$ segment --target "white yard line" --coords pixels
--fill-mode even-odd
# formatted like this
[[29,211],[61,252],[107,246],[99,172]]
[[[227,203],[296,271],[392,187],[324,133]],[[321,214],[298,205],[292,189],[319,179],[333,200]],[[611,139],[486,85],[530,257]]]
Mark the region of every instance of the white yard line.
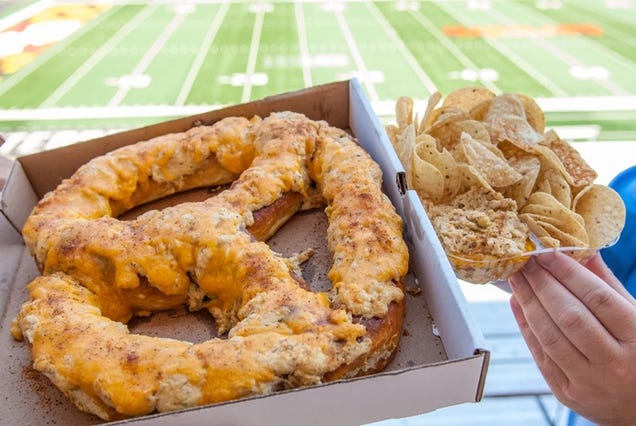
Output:
[[[150,47],[135,67],[131,73],[132,76],[138,76],[142,75],[148,67],[161,51],[174,32],[178,29],[187,17],[187,14],[176,14],[165,28],[160,35]],[[108,104],[108,106],[115,106],[120,104],[128,94],[131,88],[130,86],[120,87]]]
[[213,42],[226,15],[230,6],[229,2],[224,1],[220,8],[216,13],[213,20],[204,37],[202,42],[202,46],[199,50],[193,64],[190,69],[183,84],[175,102],[176,105],[182,105],[186,102],[187,97],[191,90]]
[[337,9],[334,12],[337,22],[341,30],[354,61],[357,71],[362,73],[361,83],[366,87],[369,98],[371,102],[379,100],[379,96],[372,81],[371,81],[369,72],[363,59],[354,37],[344,16],[341,10]]
[[42,108],[48,108],[52,107],[65,95],[74,87],[101,61],[116,47],[118,43],[122,40],[140,24],[144,20],[152,13],[157,6],[152,7],[147,7],[143,9],[129,21],[111,38],[104,44],[98,48],[92,56],[85,62],[50,95],[41,105]]
[[[431,21],[418,11],[419,12],[410,11],[409,13],[413,16],[422,27],[424,31],[430,32],[446,49],[468,69],[478,71],[478,66],[473,62],[446,36],[438,29],[436,24]],[[487,88],[496,93],[500,92],[499,88],[491,82],[480,77],[477,79]],[[435,4],[442,8],[446,9],[442,1]]]
[[248,62],[246,70],[246,80],[244,84],[241,101],[244,103],[249,101],[251,97],[252,83],[253,74],[254,74],[256,66],[256,62],[260,45],[260,39],[262,32],[265,11],[259,9],[256,14],[248,58]]
[[435,84],[426,72],[425,72],[416,59],[406,46],[395,30],[386,19],[373,2],[368,2],[367,6],[376,20],[380,25],[409,65],[411,69],[416,75],[421,83],[425,86],[426,90],[431,94],[437,92],[438,90]]
[[303,8],[300,2],[295,2],[295,14],[297,25],[302,72],[303,76],[303,80],[305,87],[310,87],[313,85],[310,67],[311,61],[310,53],[308,47],[307,35],[305,22]]
[[[502,53],[510,60],[522,68],[525,72],[551,92],[554,96],[558,96],[562,97],[567,96],[567,93],[557,85],[553,83],[550,79],[522,57],[504,44],[492,38],[484,37],[483,39],[494,48]],[[471,21],[467,21],[463,15],[456,14],[451,6],[450,8],[441,2],[436,4],[465,26],[470,27],[474,25]]]
[[[550,53],[555,58],[566,64],[567,66],[572,67],[579,66],[584,67],[588,66],[588,64],[571,55],[554,44],[541,37],[528,39],[528,43],[533,43],[539,46],[544,50]],[[629,95],[629,92],[611,80],[595,80],[596,83],[607,90],[613,95]],[[496,10],[492,10],[492,15],[494,15],[499,22],[506,24],[516,24],[517,22],[510,19],[507,16]],[[557,24],[556,22],[552,21],[552,23]]]
[[0,31],[3,31],[8,28],[32,17],[38,13],[46,9],[51,6],[52,2],[51,0],[41,0],[15,12],[12,14],[0,19]]

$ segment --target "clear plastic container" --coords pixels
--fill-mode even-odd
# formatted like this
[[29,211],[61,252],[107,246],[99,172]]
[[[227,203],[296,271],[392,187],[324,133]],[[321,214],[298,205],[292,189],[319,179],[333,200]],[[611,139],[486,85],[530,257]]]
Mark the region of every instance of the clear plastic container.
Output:
[[[523,267],[528,260],[533,256],[541,253],[558,251],[563,252],[583,263],[592,256],[599,250],[603,249],[606,250],[617,243],[615,241],[603,247],[596,248],[580,247],[570,247],[548,248],[542,247],[538,240],[531,234],[530,239],[526,245],[528,251],[514,256],[503,258],[487,258],[473,259],[446,253],[450,262],[458,278],[465,281],[476,284],[485,284],[490,282],[505,281],[512,275]],[[636,264],[633,255],[630,260],[632,267]]]

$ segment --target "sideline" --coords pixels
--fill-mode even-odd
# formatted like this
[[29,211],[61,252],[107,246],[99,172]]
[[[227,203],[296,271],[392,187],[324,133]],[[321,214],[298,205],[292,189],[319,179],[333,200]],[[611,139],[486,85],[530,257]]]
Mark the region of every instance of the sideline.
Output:
[[[120,118],[177,117],[192,115],[229,106],[228,104],[202,104],[200,105],[140,105],[118,106],[74,107],[62,107],[19,109],[0,109],[0,121],[25,120],[33,121],[42,120],[79,119]],[[635,111],[636,96],[587,96],[585,97],[536,98],[535,99],[544,112],[584,112]],[[388,101],[372,101],[371,105],[375,113],[379,116],[393,116],[395,112],[395,100]],[[426,110],[427,99],[414,99],[414,110]]]

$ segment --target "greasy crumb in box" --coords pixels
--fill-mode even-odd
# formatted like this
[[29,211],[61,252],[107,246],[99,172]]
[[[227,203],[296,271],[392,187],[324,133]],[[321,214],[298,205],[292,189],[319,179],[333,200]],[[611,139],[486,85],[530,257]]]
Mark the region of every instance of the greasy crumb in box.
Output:
[[46,394],[46,392],[50,387],[50,383],[46,377],[42,374],[35,370],[29,366],[24,366],[22,369],[22,377],[24,381],[29,383],[35,392],[43,401],[47,405],[51,405],[52,402],[51,397]]
[[422,290],[421,289],[419,286],[408,286],[405,291],[411,295],[416,297],[420,295]]
[[[49,380],[42,374],[29,366],[22,366],[21,377],[32,386],[31,387],[41,400],[42,406],[46,407],[59,406],[67,405],[67,401],[60,398],[56,398],[48,394],[50,391],[52,386]],[[47,418],[46,424],[58,424],[57,420],[52,418]],[[47,409],[46,411],[51,411]]]

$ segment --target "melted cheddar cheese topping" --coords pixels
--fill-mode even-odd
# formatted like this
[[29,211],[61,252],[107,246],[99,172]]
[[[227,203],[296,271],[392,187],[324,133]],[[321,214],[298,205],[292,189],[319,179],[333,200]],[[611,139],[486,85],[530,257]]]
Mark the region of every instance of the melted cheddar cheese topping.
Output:
[[[11,330],[16,338],[25,337],[31,343],[35,368],[49,377],[79,408],[109,419],[177,409],[271,392],[277,389],[321,383],[325,374],[372,356],[372,348],[381,347],[390,355],[397,343],[375,344],[358,318],[383,318],[391,303],[401,303],[404,297],[399,285],[408,269],[408,252],[401,236],[402,221],[381,189],[380,167],[345,132],[292,113],[277,113],[265,119],[228,118],[211,126],[194,128],[182,134],[168,135],[125,147],[88,162],[37,205],[23,230],[25,240],[44,274],[29,285],[31,300],[25,303]],[[328,244],[334,255],[329,277],[334,285],[329,293],[309,291],[300,286],[290,261],[271,251],[264,242],[256,241],[245,229],[254,222],[253,213],[292,191],[312,199],[316,183],[329,219]],[[192,309],[206,308],[214,316],[219,333],[227,333],[227,339],[216,338],[197,344],[130,333],[125,323],[134,315],[145,315],[186,304]],[[174,192],[202,185],[218,185],[231,182],[230,188],[203,202],[180,204],[124,221],[114,218],[129,208]]]

